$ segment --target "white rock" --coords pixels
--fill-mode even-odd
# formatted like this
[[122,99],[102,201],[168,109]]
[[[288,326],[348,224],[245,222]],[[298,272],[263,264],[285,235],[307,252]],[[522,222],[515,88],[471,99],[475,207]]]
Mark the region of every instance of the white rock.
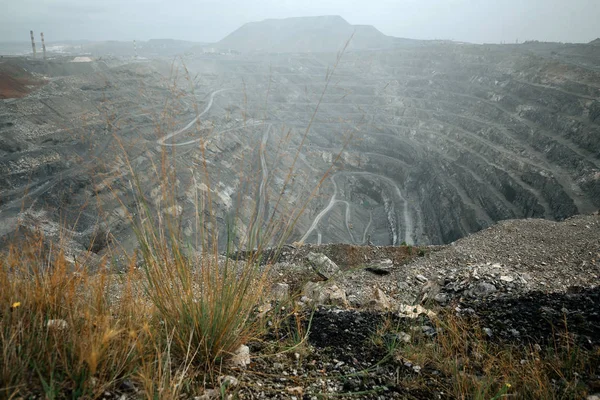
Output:
[[297,386],[295,387],[287,387],[286,390],[290,395],[295,395],[302,396],[304,392],[304,390],[301,386]]
[[212,389],[206,389],[203,395],[194,397],[194,400],[208,400],[215,399],[219,398],[220,394],[218,390]]
[[64,330],[68,328],[68,322],[62,319],[53,319],[47,321],[47,327],[48,329],[59,330]]
[[399,332],[397,335],[398,340],[399,340],[405,343],[410,343],[412,339],[410,334],[409,334],[405,332]]
[[415,277],[418,281],[419,281],[423,283],[428,281],[428,278],[427,278],[423,275],[420,274]]
[[514,281],[514,277],[506,275],[502,275],[501,277],[500,275],[500,280],[509,283]]
[[241,345],[234,353],[230,361],[232,365],[240,367],[244,367],[250,364],[251,360],[250,355],[250,351],[249,347],[245,345]]
[[227,388],[234,387],[238,385],[239,383],[238,379],[235,377],[230,375],[226,375],[219,378],[219,382],[220,380],[221,384]]
[[308,282],[303,289],[303,293],[311,303],[326,305],[328,304],[347,307],[348,303],[345,292],[337,286],[335,285],[328,286],[321,283],[313,282]]
[[399,316],[407,318],[411,318],[413,319],[419,317],[419,315],[424,314],[430,317],[434,317],[437,315],[433,311],[426,309],[418,304],[414,306],[402,304],[398,308]]
[[328,288],[329,303],[333,305],[347,307],[348,305],[345,292],[341,289],[335,285]]
[[369,308],[376,311],[385,311],[390,310],[392,306],[390,298],[379,288],[375,287],[373,291],[373,295],[368,304]]

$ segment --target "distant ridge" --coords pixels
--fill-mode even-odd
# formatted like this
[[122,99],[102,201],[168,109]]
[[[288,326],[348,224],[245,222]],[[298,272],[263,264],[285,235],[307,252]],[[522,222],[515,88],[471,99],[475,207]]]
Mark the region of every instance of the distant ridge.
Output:
[[600,46],[600,38],[598,38],[588,43],[589,45]]
[[282,19],[268,19],[263,21],[247,23],[226,37],[216,44],[217,48],[235,50],[241,52],[277,52],[292,53],[315,52],[335,52],[340,50],[354,33],[349,46],[349,50],[357,50],[376,49],[393,47],[400,39],[385,35],[371,25],[352,25],[340,16],[318,16],[316,17],[302,17]]

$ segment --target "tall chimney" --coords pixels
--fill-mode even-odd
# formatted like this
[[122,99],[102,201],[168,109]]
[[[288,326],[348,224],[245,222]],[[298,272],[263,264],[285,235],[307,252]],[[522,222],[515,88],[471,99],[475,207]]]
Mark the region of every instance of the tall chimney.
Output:
[[36,47],[35,45],[34,34],[32,30],[30,32],[32,46],[33,52],[33,56],[35,59],[36,55]]
[[43,52],[43,57],[45,61],[46,59],[46,49],[44,37],[44,33],[42,32],[40,33],[41,37],[41,40]]

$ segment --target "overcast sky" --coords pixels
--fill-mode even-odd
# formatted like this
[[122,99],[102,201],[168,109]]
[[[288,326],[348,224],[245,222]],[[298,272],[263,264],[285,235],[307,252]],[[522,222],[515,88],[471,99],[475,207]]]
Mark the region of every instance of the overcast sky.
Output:
[[420,39],[447,39],[479,43],[486,42],[513,42],[534,39],[548,41],[587,42],[600,36],[600,0],[0,0],[0,41],[28,41],[29,30],[44,31],[47,41],[74,39],[107,40],[145,40],[153,38],[170,38],[209,42],[217,41],[246,22],[275,18],[324,15],[340,15],[353,24],[372,24],[387,35]]

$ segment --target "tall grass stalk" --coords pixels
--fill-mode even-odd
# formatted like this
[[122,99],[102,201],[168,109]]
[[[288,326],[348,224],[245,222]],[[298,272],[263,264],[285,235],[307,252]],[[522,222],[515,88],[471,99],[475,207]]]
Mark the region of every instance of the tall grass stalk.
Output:
[[[201,382],[243,344],[260,334],[264,326],[254,312],[269,285],[269,266],[259,265],[266,247],[274,245],[278,252],[290,236],[296,223],[331,171],[327,170],[308,197],[298,207],[287,207],[284,195],[292,184],[298,158],[304,146],[328,86],[346,48],[347,43],[326,78],[324,89],[295,151],[269,215],[256,204],[250,218],[253,222],[243,235],[237,223],[247,215],[240,200],[225,232],[213,196],[215,178],[206,153],[206,141],[211,132],[202,131],[198,103],[192,103],[197,119],[195,129],[201,162],[190,183],[194,190],[193,216],[196,240],[187,240],[182,233],[184,213],[178,195],[182,186],[177,173],[177,153],[164,147],[158,159],[152,159],[143,177],[128,158],[131,143],[127,144],[114,132],[114,139],[123,153],[119,158],[126,168],[106,183],[125,212],[126,219],[137,237],[140,252],[130,255],[122,273],[114,275],[112,265],[105,264],[94,270],[74,262],[61,251],[63,247],[44,236],[43,229],[23,235],[24,239],[13,244],[0,258],[0,398],[26,397],[42,393],[46,398],[98,398],[106,391],[132,381],[146,398],[178,398]],[[160,114],[154,114],[156,135],[163,136],[175,126],[177,100],[187,95],[175,84],[182,79],[188,82],[195,100],[193,81],[184,63],[182,76],[177,67],[172,69],[171,95]],[[227,255],[238,249],[255,249],[254,255],[243,261],[222,256],[218,245],[224,241]],[[146,192],[150,174],[155,178],[161,196],[158,203],[149,201]],[[113,236],[107,253],[113,255],[125,251]],[[280,140],[276,151],[282,150],[293,135],[289,129]],[[277,154],[269,160],[275,165],[283,164],[281,155]],[[107,125],[114,129],[118,127],[107,114]],[[337,163],[349,140],[349,136],[336,159]],[[250,164],[242,159],[241,172]],[[198,192],[198,185],[204,185],[208,190]],[[133,196],[133,201],[127,198],[127,188]],[[90,249],[101,238],[94,237]],[[239,185],[250,191],[253,185]],[[264,105],[268,106],[269,87]]]

